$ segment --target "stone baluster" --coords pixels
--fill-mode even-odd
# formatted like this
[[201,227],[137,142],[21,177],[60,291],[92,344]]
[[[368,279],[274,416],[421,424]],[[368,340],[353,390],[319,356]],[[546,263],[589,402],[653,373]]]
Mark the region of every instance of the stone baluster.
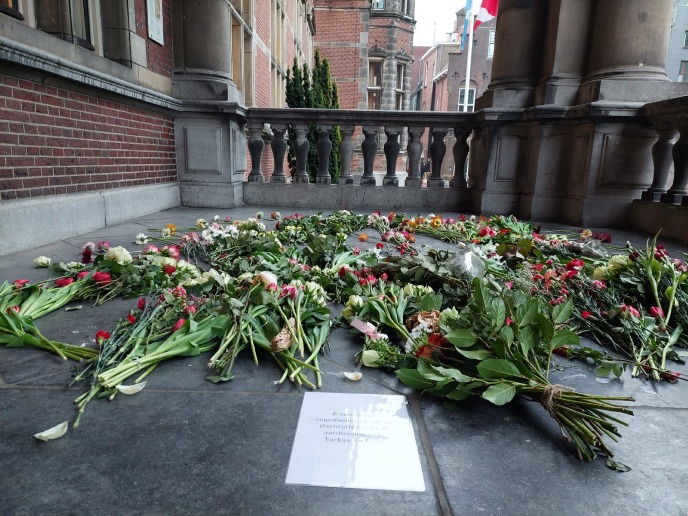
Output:
[[674,180],[670,189],[660,197],[661,201],[674,204],[680,204],[687,198],[688,192],[688,127],[679,127],[679,138],[674,145],[672,150],[674,166]]
[[362,128],[365,138],[361,145],[364,162],[364,172],[360,180],[360,186],[376,186],[376,180],[373,173],[375,159],[378,145],[377,142],[378,127],[371,127],[365,126]]
[[641,194],[641,199],[655,202],[661,200],[661,196],[667,192],[667,182],[672,162],[672,151],[674,144],[677,131],[668,124],[657,128],[659,138],[652,148],[652,155],[654,167],[654,172],[653,181],[650,187]]
[[286,151],[288,146],[284,136],[287,128],[286,124],[272,124],[272,130],[274,135],[271,144],[272,154],[273,152],[274,170],[270,181],[274,183],[287,183],[288,179],[284,171],[284,160]]
[[341,135],[340,149],[341,167],[341,172],[339,180],[339,185],[354,185],[354,179],[352,174],[351,167],[354,149],[354,145],[352,138],[354,131],[354,126],[345,125],[340,127]]
[[444,139],[447,133],[447,129],[439,129],[433,128],[432,133],[432,142],[430,146],[431,168],[431,176],[428,180],[428,187],[435,188],[444,188],[444,181],[441,176],[441,169],[443,160],[446,153],[446,144],[444,143]]
[[297,123],[293,125],[296,138],[294,152],[296,156],[296,171],[293,178],[293,183],[298,184],[309,184],[309,177],[307,171],[307,162],[310,145],[307,137],[309,126],[303,123]]
[[472,132],[472,128],[468,127],[458,127],[454,129],[456,141],[453,147],[454,167],[454,174],[450,182],[450,187],[454,188],[463,189],[467,189],[467,183],[464,174],[465,165],[469,152],[469,145],[467,141]]
[[262,138],[263,126],[265,125],[261,122],[248,122],[249,136],[249,144],[248,144],[252,167],[251,171],[248,177],[248,182],[264,182],[264,178],[261,169],[261,159],[265,144]]
[[420,172],[420,158],[422,150],[421,137],[425,129],[421,127],[408,127],[409,139],[407,147],[408,164],[408,176],[406,182],[406,187],[420,188],[422,180]]
[[330,139],[331,125],[319,125],[317,129],[319,137],[316,144],[319,163],[319,167],[317,175],[315,179],[316,184],[323,184],[327,185],[331,184],[331,177],[329,171],[329,160],[332,149],[332,143]]
[[384,146],[384,151],[386,159],[386,174],[383,179],[383,186],[399,186],[399,180],[396,173],[396,164],[400,149],[399,138],[401,131],[401,127],[385,127],[385,133],[387,137],[387,140]]

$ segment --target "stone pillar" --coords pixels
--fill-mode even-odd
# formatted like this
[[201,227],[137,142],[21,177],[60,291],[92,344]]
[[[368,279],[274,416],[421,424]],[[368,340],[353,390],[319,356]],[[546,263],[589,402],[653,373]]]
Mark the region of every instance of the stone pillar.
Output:
[[646,101],[659,100],[668,96],[668,85],[656,85],[668,82],[665,69],[674,0],[605,0],[596,2],[592,39],[589,52],[587,74],[580,89],[578,99],[580,104],[599,100],[628,101]]
[[658,139],[652,148],[652,155],[654,167],[654,172],[652,184],[647,190],[642,193],[641,199],[655,202],[660,200],[662,195],[667,192],[667,184],[672,162],[672,152],[674,145],[677,131],[669,124],[661,124],[657,127]]
[[331,184],[331,177],[329,171],[329,160],[332,149],[332,144],[330,137],[331,125],[319,125],[317,129],[319,137],[316,144],[319,164],[319,169],[315,179],[315,184],[323,184],[327,185]]
[[290,182],[284,171],[284,161],[285,155],[288,145],[285,136],[287,129],[287,124],[272,124],[273,138],[271,142],[271,147],[273,155],[274,167],[273,173],[269,182],[276,183],[285,183]]
[[543,47],[545,16],[547,0],[500,0],[491,81],[487,91],[476,102],[476,111],[489,107],[529,107],[533,101],[533,90],[539,75],[541,58]]
[[432,133],[432,141],[429,152],[431,159],[431,175],[427,182],[427,186],[430,188],[444,188],[444,181],[441,176],[441,168],[444,157],[446,153],[446,144],[444,143],[444,139],[448,131],[445,129],[437,129],[433,128]]
[[309,184],[309,178],[307,170],[307,162],[310,145],[307,135],[309,130],[309,125],[302,123],[297,123],[293,125],[296,138],[294,152],[296,156],[296,171],[293,178],[293,184]]
[[248,126],[249,132],[249,141],[248,146],[252,164],[252,168],[248,178],[248,182],[264,182],[264,177],[261,170],[261,160],[265,144],[262,137],[264,123],[255,123],[249,122]]
[[376,180],[373,173],[376,154],[378,145],[376,140],[378,132],[378,128],[376,127],[363,126],[362,130],[365,137],[364,141],[361,144],[361,149],[364,161],[364,172],[360,179],[360,186],[376,186]]
[[536,88],[534,98],[534,105],[574,105],[580,84],[585,75],[588,52],[592,31],[592,15],[594,7],[594,0],[549,0],[547,4],[547,14],[539,83]]
[[424,127],[408,127],[409,141],[407,146],[408,166],[408,176],[406,180],[406,187],[415,188],[420,188],[421,186],[422,179],[420,175],[420,158],[422,149],[422,145],[420,140],[424,131]]
[[386,163],[387,167],[386,174],[383,179],[383,186],[399,186],[399,180],[396,173],[396,164],[400,149],[399,138],[401,131],[401,127],[385,127],[385,132],[387,137],[387,141],[384,146],[384,151],[386,158]]
[[342,135],[340,145],[341,173],[339,180],[339,185],[354,185],[354,180],[351,170],[351,166],[354,149],[354,144],[352,140],[355,126],[344,125],[339,127]]
[[199,0],[194,2],[176,1],[173,8],[174,30],[174,96],[184,99],[243,102],[243,97],[232,80],[231,55],[231,20],[229,6],[226,0]]
[[[231,26],[230,7],[226,0],[199,0],[193,2],[174,0],[172,4],[174,69],[172,86],[173,96],[183,101],[189,101],[184,110],[175,116],[175,137],[178,175],[182,206],[229,208],[242,205],[247,143],[244,128],[246,122],[242,95],[232,81],[231,56]],[[252,154],[265,144],[253,133]],[[263,179],[259,168],[250,175],[255,180]],[[253,167],[260,167],[254,159]]]
[[688,126],[683,126],[678,128],[680,137],[673,147],[674,175],[674,180],[670,189],[661,196],[661,201],[676,204],[681,204],[688,196]]

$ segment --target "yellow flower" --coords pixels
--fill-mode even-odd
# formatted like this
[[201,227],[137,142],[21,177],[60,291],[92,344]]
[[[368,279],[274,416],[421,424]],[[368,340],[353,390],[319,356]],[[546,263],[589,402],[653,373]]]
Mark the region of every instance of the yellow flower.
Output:
[[169,224],[166,226],[165,227],[170,230],[170,235],[174,235],[175,234],[177,229],[175,225],[173,224]]
[[359,234],[358,239],[360,242],[364,242],[368,241],[368,235],[364,233],[360,233],[362,234]]
[[580,233],[580,237],[583,239],[587,239],[592,237],[592,231],[589,229],[585,229]]

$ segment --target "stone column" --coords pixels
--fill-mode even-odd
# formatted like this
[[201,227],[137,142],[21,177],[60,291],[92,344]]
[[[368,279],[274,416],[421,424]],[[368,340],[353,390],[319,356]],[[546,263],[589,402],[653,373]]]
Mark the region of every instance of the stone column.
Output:
[[652,155],[654,167],[654,171],[653,180],[651,186],[641,194],[641,199],[655,202],[660,200],[662,195],[667,192],[667,184],[672,162],[672,151],[675,143],[675,139],[677,131],[669,124],[659,124],[657,128],[658,138],[657,142],[652,146]]
[[667,87],[656,84],[668,81],[665,71],[666,59],[672,18],[673,0],[606,0],[595,3],[594,24],[588,60],[588,71],[579,93],[579,103],[585,103],[599,100],[630,101],[643,101],[658,100],[666,96]]
[[351,125],[342,125],[340,129],[342,137],[340,144],[341,174],[339,180],[339,185],[354,185],[354,179],[351,170],[351,166],[354,149],[354,144],[352,140],[355,127]]
[[574,105],[579,88],[586,71],[586,64],[592,31],[592,15],[594,8],[594,0],[549,0],[547,4],[547,14],[539,83],[536,88],[534,98],[534,105]]
[[420,174],[420,157],[422,149],[422,145],[420,139],[424,131],[424,127],[408,127],[409,141],[407,146],[408,164],[408,176],[406,182],[406,187],[420,188],[422,180]]
[[327,185],[331,184],[331,178],[329,170],[329,160],[332,149],[332,144],[330,137],[331,125],[318,125],[317,130],[319,137],[316,144],[319,164],[319,169],[315,181],[316,184],[323,184]]
[[231,47],[231,20],[229,6],[226,0],[198,0],[194,2],[175,1],[173,9],[174,29],[174,96],[185,99],[243,102],[243,96],[232,82]]
[[386,159],[386,163],[387,167],[386,174],[383,179],[383,186],[399,186],[399,180],[396,173],[397,158],[400,150],[399,137],[401,131],[401,127],[385,127],[385,133],[387,137],[387,141],[384,146],[384,151]]
[[[184,110],[175,116],[175,137],[178,175],[182,205],[187,206],[220,208],[241,206],[243,202],[243,186],[247,145],[244,127],[246,123],[243,96],[232,81],[231,50],[231,20],[229,3],[225,0],[198,0],[193,2],[172,0],[172,18],[173,22],[172,45],[174,60],[172,95],[183,101],[189,101]],[[264,143],[252,123],[251,153],[260,156]],[[251,179],[257,182],[261,180],[260,165],[254,158]]]
[[360,186],[376,186],[376,180],[373,173],[374,167],[374,163],[378,145],[376,140],[378,132],[378,127],[363,126],[362,131],[365,136],[364,140],[361,144],[361,149],[364,161],[364,172],[360,179]]
[[289,179],[284,171],[284,160],[288,145],[285,136],[287,129],[287,124],[272,124],[273,138],[271,142],[271,147],[273,155],[274,167],[273,173],[269,182],[276,183],[288,183]]
[[476,111],[488,107],[527,107],[532,105],[534,87],[539,75],[543,46],[546,5],[547,0],[500,0],[499,7],[491,82],[486,92],[476,102]]

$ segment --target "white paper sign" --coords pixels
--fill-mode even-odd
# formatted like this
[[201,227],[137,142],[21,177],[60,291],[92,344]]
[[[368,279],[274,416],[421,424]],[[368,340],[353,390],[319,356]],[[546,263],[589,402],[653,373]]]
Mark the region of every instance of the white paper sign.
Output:
[[338,393],[305,393],[295,437],[285,483],[335,487],[413,491],[425,491],[425,486],[415,437],[408,412],[406,397],[398,395],[342,394]]
[[147,0],[147,15],[148,37],[164,46],[163,23],[162,0]]

